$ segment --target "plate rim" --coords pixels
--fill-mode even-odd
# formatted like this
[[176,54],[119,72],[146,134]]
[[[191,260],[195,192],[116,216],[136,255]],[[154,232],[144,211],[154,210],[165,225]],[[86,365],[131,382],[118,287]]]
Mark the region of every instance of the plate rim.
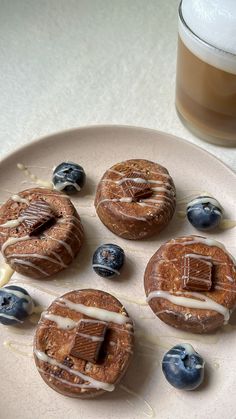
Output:
[[12,151],[7,152],[4,156],[0,158],[0,164],[1,164],[8,160],[13,155],[23,151],[33,145],[39,144],[41,142],[46,142],[49,138],[58,136],[76,133],[78,131],[84,131],[98,129],[127,129],[131,131],[134,130],[140,130],[153,133],[157,133],[163,136],[173,138],[175,141],[183,143],[191,148],[199,150],[212,158],[219,164],[225,168],[231,175],[236,178],[236,172],[224,162],[219,158],[213,154],[209,151],[200,146],[177,135],[160,130],[152,128],[145,127],[133,125],[123,124],[92,124],[90,125],[83,125],[85,126],[71,128],[60,131],[58,131],[33,139],[28,143],[21,145]]

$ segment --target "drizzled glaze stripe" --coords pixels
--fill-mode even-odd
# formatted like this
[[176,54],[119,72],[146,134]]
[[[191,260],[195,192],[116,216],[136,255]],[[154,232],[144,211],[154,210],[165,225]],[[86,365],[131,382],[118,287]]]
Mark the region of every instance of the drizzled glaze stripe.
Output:
[[[217,312],[223,316],[226,323],[227,323],[230,317],[230,310],[222,305],[216,302],[210,298],[203,294],[195,292],[183,292],[179,291],[172,295],[169,291],[157,290],[149,293],[147,298],[147,302],[151,301],[154,298],[162,298],[169,301],[174,304],[180,306],[191,308],[201,309],[206,310],[212,310]],[[187,296],[184,295],[189,295]]]
[[12,258],[16,258],[19,259],[23,257],[33,258],[46,260],[53,263],[57,264],[64,267],[68,266],[66,265],[61,261],[54,259],[48,256],[41,255],[36,253],[25,253],[23,254],[12,254],[8,256],[8,259]]
[[13,195],[9,198],[15,202],[22,203],[24,203],[28,205],[31,203],[25,198],[22,198],[22,197],[16,194],[14,195]]
[[117,275],[120,275],[120,272],[119,271],[108,266],[105,266],[101,264],[92,264],[92,267],[95,268],[101,268],[105,270],[105,271],[109,271]]
[[[149,174],[160,175],[168,178],[171,179],[171,176],[169,174],[165,173],[164,173],[161,171],[156,171],[148,170]],[[120,171],[117,171],[111,168],[106,171],[112,172],[118,175],[125,176],[125,173]],[[145,173],[140,173],[140,171],[135,171],[135,169],[131,171],[133,172],[131,173],[134,173],[138,175],[139,175],[139,176],[144,174],[145,176]]]
[[51,275],[49,273],[40,268],[36,265],[31,262],[20,259],[12,259],[11,263],[20,265],[24,265],[32,268],[42,273],[43,275],[47,276]]
[[24,323],[22,322],[24,321],[20,320],[14,316],[12,315],[8,315],[4,313],[0,313],[0,317],[6,318],[9,319],[13,320],[12,319],[19,323]]
[[23,241],[29,240],[32,238],[28,235],[21,237],[10,237],[6,240],[2,246],[2,249],[1,249],[3,257],[5,257],[5,251],[8,246],[15,244],[18,242]]
[[74,303],[71,301],[67,299],[63,298],[59,298],[54,302],[56,303],[63,306],[80,313],[96,319],[108,322],[113,322],[121,325],[131,320],[125,315],[96,307],[87,306],[82,304]]
[[69,387],[82,388],[91,388],[91,385],[89,384],[81,384],[77,383],[77,384],[61,378],[59,377],[58,377],[52,373],[47,372],[42,369],[38,367],[37,370],[45,375],[49,376],[53,378],[57,381],[62,382],[64,384],[68,385]]
[[57,239],[49,235],[44,234],[44,237],[48,238],[57,242],[61,244],[67,251],[72,258],[74,258],[74,254],[70,245],[64,241],[59,239]]
[[76,182],[64,181],[66,182],[61,182],[56,184],[55,186],[54,184],[54,189],[59,190],[57,191],[62,191],[68,186],[72,186],[78,191],[82,190],[81,189],[80,186],[75,183]]
[[[189,236],[185,237],[181,237],[176,239],[172,239],[167,245],[169,246],[179,244],[177,245],[186,246],[193,244],[198,244],[196,243],[204,244],[210,247],[217,247],[221,249],[230,257],[232,261],[236,264],[236,261],[233,255],[230,254],[222,243],[217,241],[213,239],[209,239],[201,236]],[[186,239],[190,239],[191,240],[186,240]],[[181,241],[181,240],[185,240],[186,241]]]
[[76,327],[80,324],[81,321],[83,321],[83,323],[99,323],[106,324],[106,322],[97,320],[89,319],[80,319],[79,321],[75,321],[68,317],[66,317],[54,314],[53,313],[43,312],[41,316],[41,319],[46,319],[52,321],[56,324],[58,328],[68,330],[72,329]]
[[114,390],[115,386],[112,384],[107,383],[96,380],[89,376],[85,374],[71,368],[70,368],[50,357],[44,352],[34,349],[34,353],[38,360],[60,368],[61,369],[67,371],[67,372],[80,378],[86,382],[86,381],[90,383],[90,387],[98,389],[102,389],[110,392]]
[[[137,174],[137,177],[127,178],[125,173],[117,171],[113,169],[109,169],[107,170],[122,177],[119,179],[114,179],[104,178],[100,181],[105,182],[117,184],[119,187],[124,182],[128,180],[134,183],[138,183],[162,185],[162,186],[150,188],[154,192],[158,192],[158,196],[163,199],[152,199],[152,203],[157,205],[152,205],[146,204],[146,198],[140,206],[146,207],[157,208],[161,203],[168,206],[168,202],[164,202],[165,200],[169,200],[169,204],[174,205],[175,193],[175,189],[171,182],[168,183],[163,181],[152,179],[145,179],[141,176],[145,176],[145,173],[138,171],[133,170],[132,173]],[[105,198],[98,202],[96,206],[96,211],[100,205],[106,202],[131,202],[124,197],[118,198]],[[170,175],[164,174],[161,172],[149,171],[149,174],[152,173],[156,175],[162,175],[170,179],[171,179]],[[138,220],[147,221],[147,219],[143,217],[132,217]],[[159,194],[163,192],[167,194],[167,195],[171,195],[171,198],[165,195]],[[131,216],[123,213],[124,216],[131,218]],[[130,187],[135,190],[136,186],[134,185]]]
[[60,329],[69,330],[75,328],[80,323],[73,320],[68,317],[65,317],[50,313],[45,312],[41,314],[41,319],[44,319],[49,320],[55,322]]

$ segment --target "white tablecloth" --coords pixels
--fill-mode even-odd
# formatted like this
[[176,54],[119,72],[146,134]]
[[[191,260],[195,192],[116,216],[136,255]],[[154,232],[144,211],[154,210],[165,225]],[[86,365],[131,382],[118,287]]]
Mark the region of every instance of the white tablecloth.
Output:
[[208,144],[190,134],[177,117],[174,105],[177,29],[177,16],[178,0],[0,0],[0,138],[2,155],[38,137],[62,130],[92,124],[126,124],[154,128],[180,136],[205,148],[236,170],[236,149],[222,148]]

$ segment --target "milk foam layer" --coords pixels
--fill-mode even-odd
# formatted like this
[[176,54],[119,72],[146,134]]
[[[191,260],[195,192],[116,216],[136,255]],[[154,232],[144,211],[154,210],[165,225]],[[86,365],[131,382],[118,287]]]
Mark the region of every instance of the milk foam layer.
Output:
[[[182,40],[191,51],[201,59],[205,61],[209,64],[231,73],[236,74],[236,0],[183,0],[181,9],[183,18],[186,24],[179,20],[179,33]],[[213,48],[200,41],[202,40],[216,48]],[[191,30],[191,32],[186,26],[187,25]],[[197,35],[196,38],[193,33]]]

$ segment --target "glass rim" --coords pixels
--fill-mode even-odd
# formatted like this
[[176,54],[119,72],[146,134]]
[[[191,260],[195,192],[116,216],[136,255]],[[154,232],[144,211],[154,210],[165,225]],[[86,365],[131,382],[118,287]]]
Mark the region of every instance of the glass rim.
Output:
[[226,50],[221,49],[206,41],[197,35],[189,26],[186,22],[183,16],[182,10],[182,6],[183,0],[181,0],[180,5],[179,3],[178,14],[180,19],[185,28],[199,41],[210,48],[220,52],[223,54],[228,55],[232,57],[236,58],[236,54],[233,53]]

